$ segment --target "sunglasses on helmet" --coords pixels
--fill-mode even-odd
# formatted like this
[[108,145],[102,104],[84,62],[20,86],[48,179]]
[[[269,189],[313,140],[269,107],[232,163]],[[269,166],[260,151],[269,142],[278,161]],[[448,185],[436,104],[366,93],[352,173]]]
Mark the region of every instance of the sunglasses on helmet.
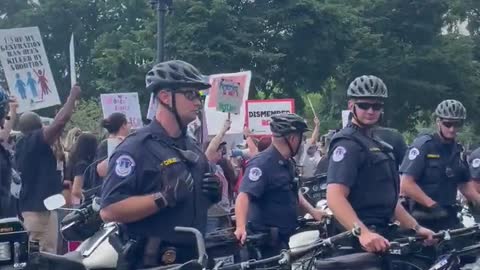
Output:
[[362,102],[358,102],[354,104],[362,110],[369,110],[370,108],[374,110],[375,111],[379,111],[383,109],[384,108],[384,104],[382,103],[372,103]]

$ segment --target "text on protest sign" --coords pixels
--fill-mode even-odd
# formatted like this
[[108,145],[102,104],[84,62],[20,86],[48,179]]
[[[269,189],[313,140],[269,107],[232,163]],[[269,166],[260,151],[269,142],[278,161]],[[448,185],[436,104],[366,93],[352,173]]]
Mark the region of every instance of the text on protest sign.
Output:
[[[246,86],[250,84],[251,75],[250,77],[248,73],[244,73],[240,74],[225,74],[215,75],[211,76],[210,83],[212,85],[211,90],[212,94],[216,94],[216,110],[221,112],[232,113],[236,114],[240,113],[241,108],[244,104],[243,99],[243,95]],[[213,98],[209,102],[213,102]]]
[[[212,87],[208,90],[208,94],[206,98],[204,107],[208,130],[208,135],[213,135],[218,134],[223,126],[224,122],[227,117],[226,113],[217,110],[217,106],[219,103],[219,88],[215,86],[214,81],[220,78],[227,78],[232,81],[239,82],[241,86],[243,86],[243,93],[239,93],[239,97],[241,97],[241,104],[244,104],[248,97],[251,78],[251,72],[249,71],[224,74],[215,74],[209,76]],[[231,114],[231,127],[227,134],[243,134],[243,129],[245,122],[245,106],[239,106],[239,114]],[[237,95],[234,92],[233,95]]]
[[277,99],[275,100],[246,100],[247,120],[247,126],[251,131],[253,135],[271,135],[270,126],[271,116],[278,114],[287,113],[295,113],[294,99]]
[[5,76],[9,87],[10,94],[16,96],[19,103],[19,113],[27,111],[40,109],[60,104],[60,101],[57,90],[47,57],[41,36],[38,27],[7,29],[0,30],[0,59],[5,72]]
[[131,124],[132,128],[139,128],[143,126],[142,122],[139,102],[138,93],[116,93],[114,94],[101,94],[101,102],[102,106],[103,114],[105,118],[116,112],[122,113],[126,116],[129,123]]

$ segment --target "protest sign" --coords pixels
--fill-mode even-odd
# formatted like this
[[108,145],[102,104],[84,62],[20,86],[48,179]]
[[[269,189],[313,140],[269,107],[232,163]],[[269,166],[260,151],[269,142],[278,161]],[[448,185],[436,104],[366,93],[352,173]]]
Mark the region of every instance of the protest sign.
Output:
[[138,93],[117,93],[113,94],[101,94],[101,101],[103,113],[105,119],[113,113],[118,112],[125,114],[129,122],[134,129],[142,127],[142,122],[139,102]]
[[19,104],[18,112],[21,113],[27,111],[35,110],[60,104],[60,101],[57,90],[47,57],[41,36],[38,27],[6,29],[0,30],[0,59],[9,88],[10,94],[16,96]]
[[251,72],[239,72],[241,73],[225,74],[218,74],[210,76],[210,80],[211,88],[216,95],[216,110],[221,112],[237,114],[240,113],[241,108],[244,104],[243,99],[243,94],[246,87],[249,87],[251,78]]
[[348,118],[350,118],[350,114],[351,114],[350,110],[342,110],[342,126],[344,129],[347,125],[350,119]]
[[[209,76],[209,81],[212,86],[209,90],[205,100],[205,112],[208,130],[208,135],[216,135],[221,129],[227,116],[227,114],[221,111],[218,111],[217,108],[226,109],[225,112],[229,112],[229,110],[233,108],[233,102],[229,101],[239,102],[241,96],[241,100],[240,104],[243,104],[248,98],[251,76],[251,72],[249,71],[225,74],[217,74]],[[231,127],[227,134],[243,134],[243,129],[245,122],[245,106],[241,105],[238,109],[233,110],[239,113],[233,113],[230,118],[232,123]],[[234,93],[236,88],[232,87],[224,87],[224,89],[220,88],[221,83],[223,78],[225,84],[225,78],[230,84],[239,82],[239,88],[238,93]],[[218,91],[222,91],[226,89],[226,94],[233,92],[231,99],[232,100],[226,101],[223,91],[220,95]],[[219,107],[218,104],[224,104]]]
[[246,100],[247,121],[247,125],[251,131],[253,135],[271,135],[270,126],[271,116],[278,114],[285,113],[295,113],[294,99],[277,99],[275,100]]

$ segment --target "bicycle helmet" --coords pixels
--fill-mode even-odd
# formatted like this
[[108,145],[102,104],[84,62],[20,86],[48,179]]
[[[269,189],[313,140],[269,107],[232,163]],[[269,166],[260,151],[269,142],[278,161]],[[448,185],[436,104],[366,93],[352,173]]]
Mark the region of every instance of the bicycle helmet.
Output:
[[280,137],[294,133],[303,133],[310,130],[307,125],[304,119],[296,114],[290,113],[281,114],[275,115],[271,117],[272,121],[270,123],[270,128],[274,136]]
[[371,75],[364,75],[354,79],[350,84],[347,91],[347,96],[354,98],[379,98],[383,99],[388,98],[388,91],[386,86],[383,81],[379,78],[375,76]]
[[440,103],[437,107],[435,111],[435,115],[440,118],[444,119],[455,120],[465,120],[466,118],[466,109],[461,102],[455,100],[449,99],[451,100],[445,100]]
[[203,75],[192,65],[186,62],[179,60],[172,60],[156,64],[146,75],[145,81],[147,90],[155,93],[161,89],[177,90],[177,89],[186,87],[201,90],[209,88],[211,85],[205,80]]

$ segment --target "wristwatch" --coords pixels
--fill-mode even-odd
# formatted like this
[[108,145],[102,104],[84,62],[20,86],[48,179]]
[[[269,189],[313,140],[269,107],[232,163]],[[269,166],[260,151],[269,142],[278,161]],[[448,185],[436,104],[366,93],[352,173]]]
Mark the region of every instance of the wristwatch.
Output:
[[153,193],[152,196],[154,199],[155,204],[157,205],[158,209],[162,209],[167,207],[168,205],[167,201],[164,196],[161,192],[156,192],[158,193]]

